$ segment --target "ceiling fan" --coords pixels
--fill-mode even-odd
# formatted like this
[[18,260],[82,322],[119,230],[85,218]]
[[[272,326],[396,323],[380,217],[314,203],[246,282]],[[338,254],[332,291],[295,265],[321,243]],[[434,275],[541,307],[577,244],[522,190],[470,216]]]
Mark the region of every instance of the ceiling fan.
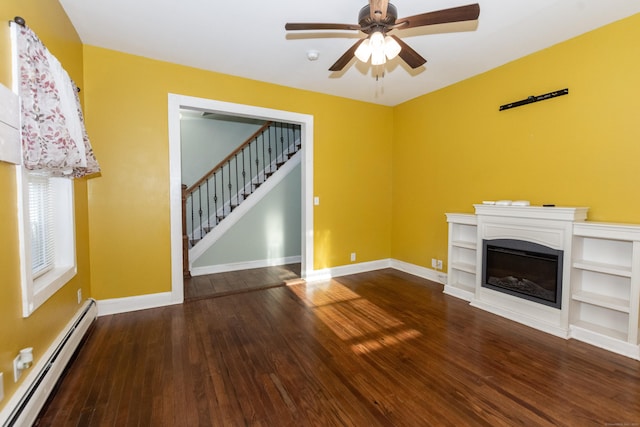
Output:
[[369,4],[365,6],[360,10],[357,24],[313,23],[287,23],[284,28],[289,31],[310,30],[355,30],[364,32],[368,37],[359,40],[349,49],[330,67],[328,71],[341,71],[355,55],[361,61],[366,62],[371,58],[372,65],[381,65],[399,55],[410,67],[415,69],[426,63],[425,59],[397,36],[387,34],[393,30],[401,30],[424,26],[474,20],[478,18],[480,10],[479,4],[473,4],[425,13],[398,19],[396,7],[387,0],[369,0]]

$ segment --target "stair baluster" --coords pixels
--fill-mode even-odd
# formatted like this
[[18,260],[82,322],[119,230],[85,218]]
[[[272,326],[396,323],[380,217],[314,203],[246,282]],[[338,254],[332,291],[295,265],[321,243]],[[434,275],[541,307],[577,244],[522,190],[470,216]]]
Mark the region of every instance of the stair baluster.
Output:
[[214,203],[215,225],[219,224],[219,220],[217,215],[218,209],[218,197],[217,184],[217,180],[216,173],[213,174],[214,186],[214,193],[213,197]]
[[242,172],[243,190],[242,194],[243,198],[243,202],[245,200],[247,196],[246,191],[246,174],[245,165],[246,161],[245,156],[245,148],[243,148],[242,151]]

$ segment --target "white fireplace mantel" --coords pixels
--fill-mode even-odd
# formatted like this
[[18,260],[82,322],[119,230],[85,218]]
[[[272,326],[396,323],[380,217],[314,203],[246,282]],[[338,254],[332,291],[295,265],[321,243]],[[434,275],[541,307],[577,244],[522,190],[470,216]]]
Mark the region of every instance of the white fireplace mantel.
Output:
[[584,221],[587,217],[588,208],[584,207],[554,207],[532,206],[499,205],[481,204],[474,205],[476,215],[481,216],[493,216],[513,218],[538,219],[564,221]]
[[[476,204],[474,214],[448,213],[449,237],[448,278],[443,292],[469,301],[471,305],[565,339],[574,338],[640,360],[639,333],[640,291],[640,225],[595,223],[586,221],[588,207],[555,207]],[[562,295],[560,309],[493,290],[482,285],[483,240],[512,239],[528,241],[563,251],[562,272]]]

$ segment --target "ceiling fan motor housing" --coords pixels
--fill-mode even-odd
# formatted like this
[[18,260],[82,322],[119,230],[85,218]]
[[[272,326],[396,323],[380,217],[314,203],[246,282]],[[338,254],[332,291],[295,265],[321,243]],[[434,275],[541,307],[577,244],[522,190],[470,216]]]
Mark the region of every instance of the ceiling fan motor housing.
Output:
[[382,20],[378,23],[371,18],[370,5],[367,5],[362,8],[359,13],[358,22],[361,27],[365,29],[365,33],[369,34],[376,29],[376,24],[380,26],[385,27],[394,25],[397,18],[397,9],[393,4],[389,3],[387,9],[387,13],[386,18]]

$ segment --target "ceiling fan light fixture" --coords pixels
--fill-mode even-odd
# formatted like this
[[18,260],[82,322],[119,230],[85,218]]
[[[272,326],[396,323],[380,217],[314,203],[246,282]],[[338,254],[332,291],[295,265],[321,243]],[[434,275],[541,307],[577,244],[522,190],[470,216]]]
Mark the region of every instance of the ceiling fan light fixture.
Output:
[[365,63],[368,62],[370,55],[371,57],[372,50],[370,44],[370,40],[367,38],[360,44],[354,53],[354,54],[358,59],[359,60]]
[[370,35],[364,40],[359,38],[328,70],[334,72],[340,71],[351,62],[354,56],[359,60],[365,63],[371,59],[373,65],[381,65],[398,56],[412,69],[416,69],[425,64],[427,60],[396,36],[385,36],[387,32],[397,29],[407,29],[459,22],[477,21],[480,14],[480,7],[478,3],[427,12],[399,19],[396,8],[387,0],[368,0],[368,5],[361,8],[358,17],[358,24],[322,23],[286,23],[284,28],[288,31],[300,30],[304,31],[329,30],[357,30]]

